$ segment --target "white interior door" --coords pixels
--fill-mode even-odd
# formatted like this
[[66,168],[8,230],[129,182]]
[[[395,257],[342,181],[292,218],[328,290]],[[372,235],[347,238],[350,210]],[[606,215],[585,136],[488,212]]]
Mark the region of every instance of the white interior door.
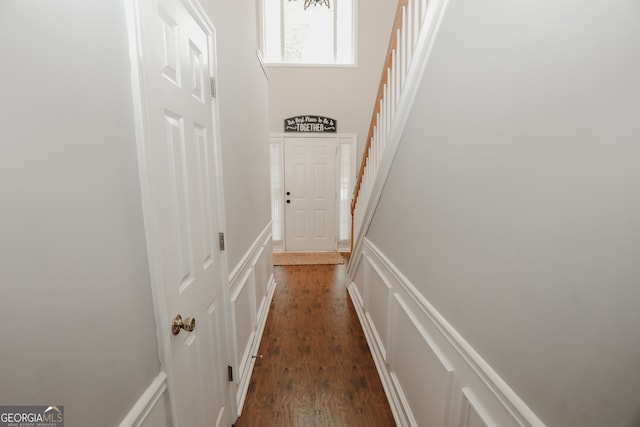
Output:
[[284,143],[284,152],[285,174],[284,184],[285,196],[285,250],[290,251],[335,251],[337,247],[336,240],[336,180],[335,176],[336,162],[336,138],[317,137],[293,138],[286,137]]
[[[213,27],[197,4],[189,0],[139,0],[137,20],[141,42],[141,96],[143,111],[144,142],[143,189],[149,192],[145,208],[145,220],[153,279],[160,344],[162,348],[163,368],[167,371],[175,425],[187,427],[204,426],[230,426],[232,421],[229,386],[226,376],[226,294],[224,258],[217,244],[217,237],[224,225],[221,191],[216,102],[211,96],[210,78],[215,72]],[[178,313],[185,319],[195,319],[195,328],[189,332],[188,323],[176,335],[171,332],[172,320]]]

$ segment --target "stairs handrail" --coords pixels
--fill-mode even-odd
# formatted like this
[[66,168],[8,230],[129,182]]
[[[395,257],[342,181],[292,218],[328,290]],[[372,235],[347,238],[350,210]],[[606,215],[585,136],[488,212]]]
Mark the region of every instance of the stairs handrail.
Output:
[[375,208],[380,197],[412,106],[448,2],[448,0],[398,0],[397,8],[374,107],[372,117],[351,203],[352,227],[351,254],[348,270],[359,258],[358,249],[374,216]]
[[393,51],[397,48],[398,38],[398,31],[402,26],[402,15],[403,7],[407,6],[409,0],[398,0],[396,11],[390,37],[376,97],[369,129],[358,175],[354,188],[353,198],[351,204],[351,215],[353,216],[363,177],[374,133],[374,129],[377,123],[377,116],[380,111],[380,101],[382,100],[384,92],[384,87],[388,82],[389,75],[386,71],[390,69],[392,64],[392,57]]

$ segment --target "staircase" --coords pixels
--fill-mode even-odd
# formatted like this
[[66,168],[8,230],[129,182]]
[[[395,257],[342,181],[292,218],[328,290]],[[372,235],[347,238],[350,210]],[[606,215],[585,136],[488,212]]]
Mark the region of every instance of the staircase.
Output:
[[416,91],[424,72],[433,43],[448,0],[399,0],[374,107],[370,126],[351,205],[352,225],[352,256],[349,266],[356,265],[360,246],[370,224],[384,184],[386,180],[415,96]]

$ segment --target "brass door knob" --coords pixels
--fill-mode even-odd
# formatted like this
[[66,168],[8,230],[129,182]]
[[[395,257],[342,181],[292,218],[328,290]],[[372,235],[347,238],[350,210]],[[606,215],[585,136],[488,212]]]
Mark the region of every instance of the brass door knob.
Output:
[[192,332],[195,328],[196,322],[195,318],[191,317],[185,319],[184,320],[180,314],[177,314],[172,321],[171,330],[173,335],[178,335],[181,329],[183,329],[188,332]]

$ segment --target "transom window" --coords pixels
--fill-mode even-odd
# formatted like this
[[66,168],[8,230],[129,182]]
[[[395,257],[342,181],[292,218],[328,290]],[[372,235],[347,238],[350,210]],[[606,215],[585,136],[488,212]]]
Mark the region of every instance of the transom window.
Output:
[[323,65],[355,65],[355,0],[332,0],[316,2],[305,0],[264,0],[264,37],[265,61],[272,64]]

